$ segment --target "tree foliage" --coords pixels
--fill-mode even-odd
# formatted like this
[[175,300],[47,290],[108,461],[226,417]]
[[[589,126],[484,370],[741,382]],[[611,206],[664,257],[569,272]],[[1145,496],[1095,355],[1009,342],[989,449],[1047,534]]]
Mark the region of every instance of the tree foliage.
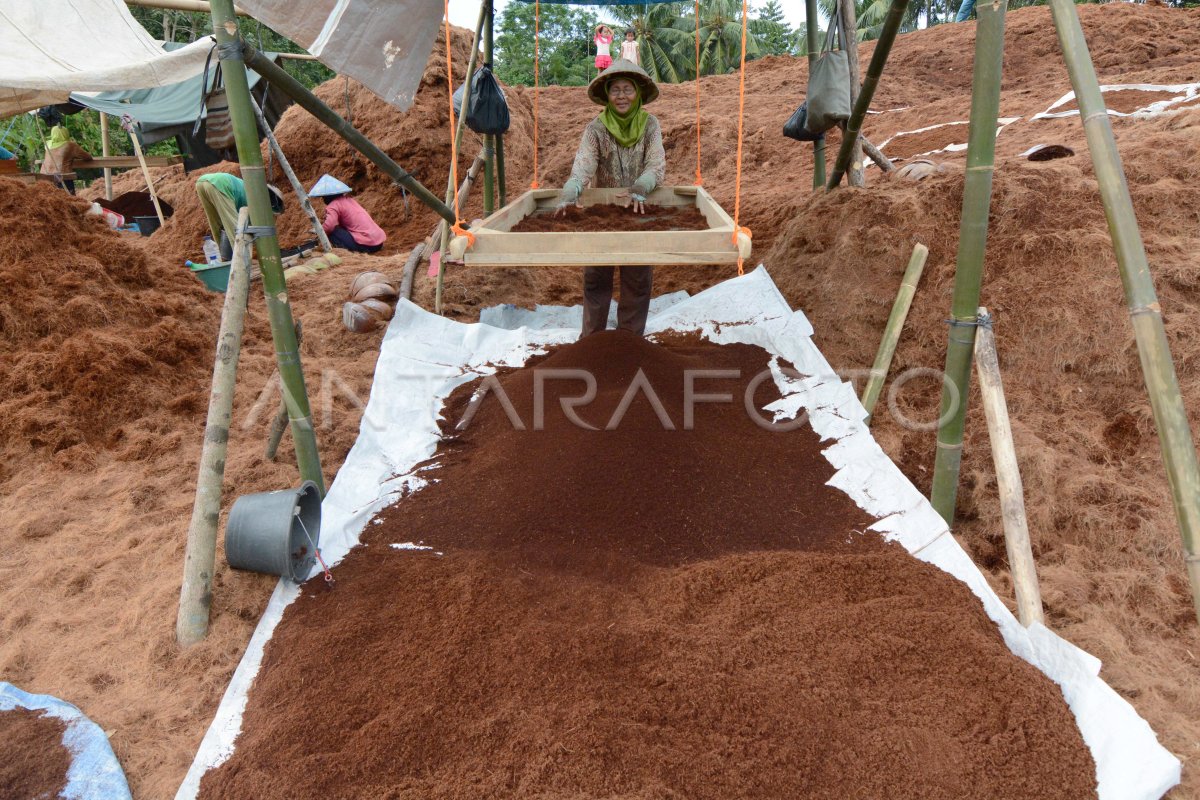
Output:
[[[597,17],[594,12],[569,6],[547,4],[541,7],[538,40],[540,81],[544,84],[567,85],[582,85],[588,82],[593,72],[592,39]],[[502,82],[512,85],[532,85],[534,81],[534,54],[535,32],[534,5],[522,2],[512,2],[497,17],[495,44],[495,72]]]

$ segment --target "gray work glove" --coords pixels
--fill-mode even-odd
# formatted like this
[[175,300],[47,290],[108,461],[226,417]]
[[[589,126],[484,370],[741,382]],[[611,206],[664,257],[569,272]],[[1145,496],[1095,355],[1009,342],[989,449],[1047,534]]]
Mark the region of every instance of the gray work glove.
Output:
[[636,180],[631,188],[631,195],[639,196],[642,201],[656,188],[657,182],[652,172],[647,172],[642,175]]
[[577,179],[570,179],[565,183],[560,196],[556,211],[560,211],[573,204],[577,203],[582,192],[583,188],[582,182]]

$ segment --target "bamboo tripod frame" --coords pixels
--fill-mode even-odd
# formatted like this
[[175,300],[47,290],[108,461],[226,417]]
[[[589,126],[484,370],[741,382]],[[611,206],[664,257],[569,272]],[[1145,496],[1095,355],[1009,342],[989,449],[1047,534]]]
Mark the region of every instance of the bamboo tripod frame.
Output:
[[[1162,452],[1183,546],[1185,567],[1191,584],[1194,610],[1200,621],[1200,467],[1137,220],[1102,93],[1073,0],[1050,0],[1051,12],[1071,83],[1079,104],[1081,118],[1108,223]],[[986,241],[1002,63],[1006,0],[993,0],[979,5],[972,106],[961,234],[946,372],[961,401],[939,430],[932,500],[936,508],[952,526],[961,459],[962,435],[978,319],[978,306]],[[943,412],[948,410],[944,393]]]

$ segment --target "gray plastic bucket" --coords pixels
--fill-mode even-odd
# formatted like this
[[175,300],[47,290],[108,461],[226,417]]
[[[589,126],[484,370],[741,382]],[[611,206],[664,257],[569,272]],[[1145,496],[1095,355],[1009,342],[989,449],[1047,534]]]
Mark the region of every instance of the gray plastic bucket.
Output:
[[225,544],[226,560],[231,567],[282,576],[298,583],[306,580],[315,560],[314,546],[319,544],[321,516],[321,501],[317,487],[312,481],[306,481],[300,488],[245,495],[238,498],[230,511],[226,527]]

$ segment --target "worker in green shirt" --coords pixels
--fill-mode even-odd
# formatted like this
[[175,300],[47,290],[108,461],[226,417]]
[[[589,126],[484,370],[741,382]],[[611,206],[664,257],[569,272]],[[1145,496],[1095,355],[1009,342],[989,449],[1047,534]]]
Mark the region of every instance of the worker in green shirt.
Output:
[[[247,205],[244,180],[228,173],[217,172],[200,176],[196,182],[196,191],[214,240],[219,242],[222,260],[227,261],[232,258],[232,243],[235,239],[238,212]],[[283,211],[283,197],[277,188],[268,185],[272,210],[277,214]]]

